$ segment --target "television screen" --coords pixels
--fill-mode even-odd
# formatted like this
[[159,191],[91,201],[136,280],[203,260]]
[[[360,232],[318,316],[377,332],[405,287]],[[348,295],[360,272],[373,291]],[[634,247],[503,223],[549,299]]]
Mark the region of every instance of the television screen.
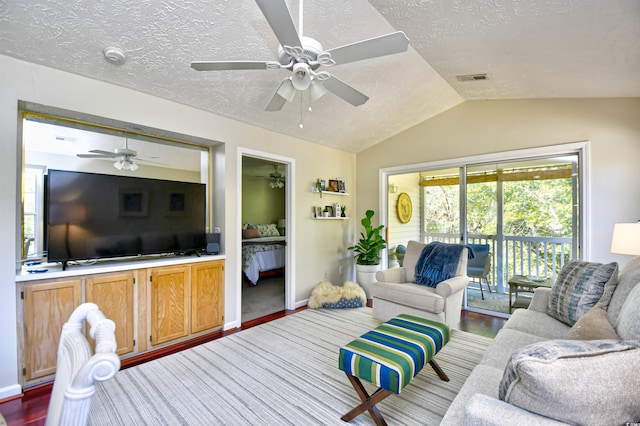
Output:
[[54,262],[100,258],[172,253],[190,253],[205,248],[206,208],[205,184],[58,170],[49,170],[46,181],[46,219],[48,260]]

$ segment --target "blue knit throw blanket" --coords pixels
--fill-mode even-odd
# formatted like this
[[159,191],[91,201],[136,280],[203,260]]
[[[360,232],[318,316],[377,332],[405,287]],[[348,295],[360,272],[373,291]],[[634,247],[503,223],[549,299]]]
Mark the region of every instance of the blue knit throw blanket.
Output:
[[436,288],[437,284],[454,276],[456,272],[461,254],[464,248],[468,248],[469,259],[475,257],[471,248],[465,245],[459,244],[447,244],[439,242],[432,242],[425,246],[422,251],[416,266],[414,283]]

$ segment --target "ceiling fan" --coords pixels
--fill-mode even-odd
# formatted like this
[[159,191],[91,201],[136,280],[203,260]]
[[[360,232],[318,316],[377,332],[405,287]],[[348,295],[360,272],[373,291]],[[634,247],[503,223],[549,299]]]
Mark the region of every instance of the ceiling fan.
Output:
[[283,175],[279,172],[279,166],[277,165],[273,165],[274,169],[274,172],[270,173],[268,177],[272,180],[269,183],[270,187],[274,189],[279,188],[283,188],[285,183],[285,179]]
[[136,151],[128,148],[128,139],[125,138],[125,148],[116,148],[114,152],[101,150],[90,150],[88,154],[76,154],[78,158],[117,159],[112,166],[119,170],[127,170],[136,171],[139,167],[134,161],[134,160],[160,164],[150,160],[139,158]]
[[255,0],[279,41],[278,61],[191,61],[191,67],[198,71],[248,70],[257,69],[287,69],[293,73],[284,79],[266,106],[265,111],[280,111],[286,101],[292,102],[297,91],[309,90],[311,102],[315,101],[329,91],[355,106],[363,104],[370,98],[326,71],[318,71],[321,66],[331,66],[403,52],[407,50],[409,41],[405,34],[399,31],[327,50],[316,40],[302,35],[302,18],[303,0],[300,0],[300,15],[299,32],[295,27],[284,0]]

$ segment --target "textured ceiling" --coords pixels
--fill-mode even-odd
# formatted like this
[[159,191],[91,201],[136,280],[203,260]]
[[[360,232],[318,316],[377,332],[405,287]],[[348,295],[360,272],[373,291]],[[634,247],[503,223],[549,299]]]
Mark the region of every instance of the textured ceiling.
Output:
[[[0,54],[90,77],[154,95],[310,141],[357,152],[469,99],[491,99],[581,97],[640,97],[640,1],[636,0],[404,0],[329,0],[304,2],[303,35],[317,39],[328,49],[399,30],[406,32],[411,44],[406,53],[336,66],[327,70],[371,98],[365,105],[354,107],[330,93],[314,103],[310,113],[308,96],[299,96],[278,112],[264,112],[264,108],[288,70],[267,70],[198,72],[188,66],[195,60],[277,60],[277,41],[254,0],[213,1],[203,0],[121,0],[94,2],[75,0],[26,1],[0,0]],[[106,61],[101,52],[107,45],[124,49],[128,61],[119,67]],[[488,73],[488,80],[460,83],[456,75]],[[294,22],[298,22],[299,0],[286,0]]]

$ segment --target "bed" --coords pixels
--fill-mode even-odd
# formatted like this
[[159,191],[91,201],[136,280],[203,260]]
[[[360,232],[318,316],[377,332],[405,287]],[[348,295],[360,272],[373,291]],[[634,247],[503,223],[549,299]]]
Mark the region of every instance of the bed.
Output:
[[248,224],[243,226],[242,253],[242,266],[244,277],[248,281],[250,286],[255,286],[261,278],[278,275],[284,273],[285,261],[285,236],[280,236],[274,224],[260,225],[254,225]]

